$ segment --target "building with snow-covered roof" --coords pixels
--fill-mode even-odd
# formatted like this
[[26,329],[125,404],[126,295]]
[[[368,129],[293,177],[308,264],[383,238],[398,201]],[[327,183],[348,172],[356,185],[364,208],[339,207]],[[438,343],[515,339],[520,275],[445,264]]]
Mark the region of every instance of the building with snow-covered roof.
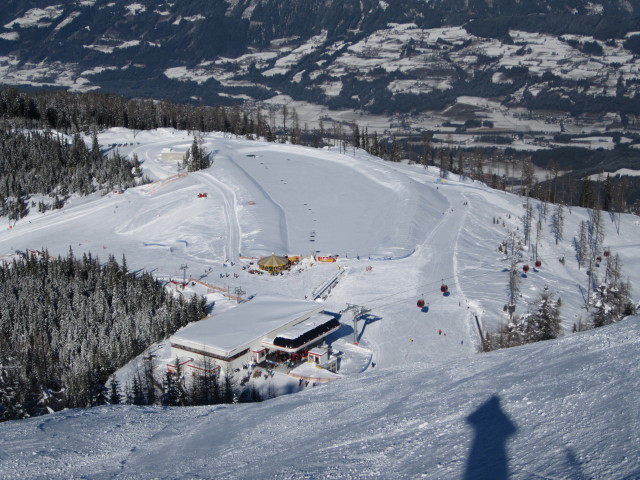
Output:
[[161,152],[161,161],[167,163],[179,163],[184,161],[186,157],[186,152],[175,152],[172,151],[168,152]]
[[338,328],[340,324],[336,315],[322,311],[322,305],[316,302],[294,299],[278,295],[259,295],[248,301],[218,315],[212,316],[186,326],[170,337],[171,352],[172,358],[191,358],[190,366],[196,368],[203,364],[214,364],[219,367],[235,369],[250,363],[262,363],[270,353],[287,355],[296,354],[318,343],[327,335]]

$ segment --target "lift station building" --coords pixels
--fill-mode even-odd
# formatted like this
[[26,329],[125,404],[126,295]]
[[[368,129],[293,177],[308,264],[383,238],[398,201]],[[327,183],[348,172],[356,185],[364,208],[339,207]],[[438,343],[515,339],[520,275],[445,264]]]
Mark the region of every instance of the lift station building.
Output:
[[259,364],[267,360],[270,355],[287,358],[298,358],[304,356],[310,349],[320,344],[323,338],[340,327],[339,315],[325,312],[320,303],[304,300],[294,299],[278,295],[258,295],[251,300],[219,314],[208,317],[185,327],[170,337],[171,353],[173,359],[179,358],[181,365],[199,369],[220,369],[224,372],[228,368],[234,370],[248,364]]

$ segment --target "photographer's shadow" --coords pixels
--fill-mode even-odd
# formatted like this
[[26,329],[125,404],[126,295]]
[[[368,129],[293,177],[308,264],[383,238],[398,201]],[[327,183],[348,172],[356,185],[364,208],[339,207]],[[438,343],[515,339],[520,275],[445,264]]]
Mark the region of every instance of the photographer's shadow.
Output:
[[501,409],[499,396],[494,395],[467,417],[467,422],[474,428],[474,437],[464,475],[464,480],[505,480],[509,478],[508,461],[506,446],[509,437],[517,432],[517,427]]

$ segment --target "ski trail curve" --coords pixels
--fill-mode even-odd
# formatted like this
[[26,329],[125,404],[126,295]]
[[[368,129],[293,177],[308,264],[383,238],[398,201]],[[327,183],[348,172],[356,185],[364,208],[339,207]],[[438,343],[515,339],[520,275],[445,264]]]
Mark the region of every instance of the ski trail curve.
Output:
[[126,157],[133,158],[134,154],[138,155],[139,159],[142,163],[142,169],[144,173],[153,177],[157,180],[162,180],[169,176],[176,173],[174,165],[170,164],[165,165],[161,164],[158,160],[162,152],[163,148],[172,148],[190,140],[186,137],[180,137],[167,140],[161,140],[150,142],[132,149]]

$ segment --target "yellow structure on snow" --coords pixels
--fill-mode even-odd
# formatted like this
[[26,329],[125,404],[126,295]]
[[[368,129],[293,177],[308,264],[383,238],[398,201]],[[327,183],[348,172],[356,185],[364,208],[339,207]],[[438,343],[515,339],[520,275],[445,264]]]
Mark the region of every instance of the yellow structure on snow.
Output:
[[269,256],[261,258],[257,263],[260,269],[267,271],[271,273],[277,273],[287,268],[290,262],[288,258],[273,254]]

